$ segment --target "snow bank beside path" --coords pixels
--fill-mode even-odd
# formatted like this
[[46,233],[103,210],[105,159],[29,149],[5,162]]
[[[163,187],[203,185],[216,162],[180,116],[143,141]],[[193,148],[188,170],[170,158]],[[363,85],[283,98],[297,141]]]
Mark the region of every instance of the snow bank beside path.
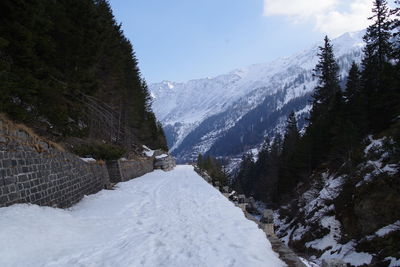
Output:
[[255,224],[244,217],[243,213],[195,173],[191,166],[178,166],[171,172],[155,171],[133,180],[119,184],[116,190],[109,191],[105,190],[85,198],[75,206],[67,210],[23,204],[0,209],[0,266],[153,266],[241,266],[284,266],[273,251],[263,232]]

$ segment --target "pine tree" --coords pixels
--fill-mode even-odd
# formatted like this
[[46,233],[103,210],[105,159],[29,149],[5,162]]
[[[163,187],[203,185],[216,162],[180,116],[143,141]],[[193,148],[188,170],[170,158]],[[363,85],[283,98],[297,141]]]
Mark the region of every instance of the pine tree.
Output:
[[390,40],[391,36],[391,26],[390,13],[386,0],[374,0],[372,10],[373,16],[368,18],[374,22],[367,29],[364,39],[366,45],[364,49],[363,69],[362,78],[364,88],[366,92],[368,104],[368,110],[369,126],[374,132],[378,132],[386,128],[395,115],[394,107],[398,105],[396,93],[397,89],[393,83],[392,77],[393,68],[390,63],[390,59],[393,54],[392,44]]
[[393,84],[394,91],[393,93],[394,97],[397,101],[397,105],[393,109],[395,114],[400,114],[400,59],[400,0],[396,0],[395,2],[397,6],[392,12],[394,16],[394,20],[391,29],[393,33],[393,56],[395,63],[395,68],[393,74],[394,79]]
[[336,94],[340,90],[338,78],[338,66],[336,62],[334,57],[333,48],[327,35],[324,40],[324,45],[318,49],[320,50],[319,55],[318,53],[319,61],[314,70],[314,76],[318,78],[318,84],[314,91],[312,105],[313,103],[313,107],[310,116],[310,122],[313,123],[321,119],[326,119],[327,113],[334,103],[334,101]]
[[349,72],[347,80],[345,94],[344,94],[346,102],[351,104],[352,103],[358,98],[361,93],[362,89],[361,84],[361,73],[357,64],[353,61],[350,69]]
[[250,153],[245,153],[242,157],[241,163],[239,169],[239,170],[235,178],[234,185],[235,190],[241,193],[243,193],[247,195],[250,195],[252,191],[252,185],[253,179],[252,175],[254,166],[253,155]]
[[390,13],[386,0],[374,0],[372,11],[374,15],[368,19],[373,20],[373,24],[368,27],[365,35],[363,39],[365,40],[366,46],[364,50],[366,57],[363,63],[365,68],[371,63],[372,59],[374,60],[375,68],[381,72],[388,61],[392,52],[392,48],[390,40],[391,36],[390,29],[391,28]]
[[378,91],[383,90],[383,71],[389,60],[392,52],[392,47],[390,42],[391,32],[390,34],[391,23],[389,17],[390,13],[385,0],[374,0],[372,11],[374,15],[368,19],[373,21],[373,24],[368,27],[366,33],[363,38],[366,44],[364,51],[364,58],[362,63],[364,71],[363,72],[364,85],[369,94]]
[[157,146],[166,151],[168,151],[169,150],[166,137],[161,122],[157,121],[156,123],[157,127],[157,139],[156,146]]
[[308,145],[311,159],[310,163],[313,169],[327,158],[331,144],[332,134],[331,130],[335,115],[333,111],[340,105],[341,99],[341,94],[338,76],[338,66],[335,60],[332,46],[328,37],[325,37],[324,42],[324,46],[320,47],[320,52],[318,53],[319,61],[314,70],[314,74],[318,79],[318,84],[313,95],[312,108],[310,115],[309,124],[306,133],[307,138],[310,142]]
[[281,166],[280,162],[280,158],[282,150],[282,139],[280,135],[279,134],[275,137],[274,141],[271,146],[270,152],[268,157],[267,166],[268,185],[269,185],[271,189],[269,191],[270,196],[268,197],[274,202],[278,202],[281,196],[279,194],[278,189],[277,191],[278,182]]
[[349,122],[357,129],[357,134],[360,139],[367,133],[367,114],[366,97],[365,92],[362,86],[361,73],[357,64],[353,62],[349,72],[346,85],[346,89],[344,93],[345,105],[345,113],[344,115]]
[[396,0],[395,3],[398,6],[392,10],[391,13],[394,17],[394,18],[393,22],[391,26],[391,29],[393,33],[394,44],[393,45],[393,57],[398,60],[397,65],[399,65],[400,63],[400,0]]
[[288,116],[286,129],[282,146],[282,152],[280,156],[280,168],[278,184],[278,191],[280,195],[290,193],[297,183],[299,179],[297,173],[293,160],[294,156],[294,152],[296,151],[300,136],[297,126],[296,116],[294,112],[291,112],[289,116]]
[[202,170],[203,168],[203,155],[200,153],[199,152],[197,159],[196,163],[197,163],[198,168]]
[[297,122],[296,117],[294,112],[292,111],[289,115],[287,120],[287,124],[284,137],[283,143],[282,154],[292,154],[299,140],[300,136],[297,125]]
[[271,194],[270,193],[271,187],[269,183],[269,178],[267,174],[268,170],[267,165],[269,158],[270,146],[270,142],[267,138],[263,144],[258,154],[258,158],[254,165],[254,173],[256,181],[254,185],[254,189],[253,190],[255,199],[265,202],[269,202],[272,200],[267,196]]

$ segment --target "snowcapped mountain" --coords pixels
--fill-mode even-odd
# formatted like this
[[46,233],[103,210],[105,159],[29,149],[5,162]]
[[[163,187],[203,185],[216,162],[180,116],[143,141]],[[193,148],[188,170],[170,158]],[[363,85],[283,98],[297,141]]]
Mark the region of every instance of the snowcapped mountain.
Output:
[[[318,60],[318,47],[321,43],[313,46],[292,56],[277,59],[268,63],[248,66],[217,77],[192,80],[184,83],[166,81],[149,85],[153,99],[153,109],[157,117],[163,124],[172,153],[180,160],[191,160],[199,153],[209,152],[215,155],[236,155],[260,144],[267,135],[283,129],[287,114],[295,110],[302,125],[310,107],[308,101],[317,82],[313,76],[312,71]],[[332,40],[336,57],[341,70],[340,75],[344,82],[352,61],[361,62],[364,30],[360,32],[348,33]]]

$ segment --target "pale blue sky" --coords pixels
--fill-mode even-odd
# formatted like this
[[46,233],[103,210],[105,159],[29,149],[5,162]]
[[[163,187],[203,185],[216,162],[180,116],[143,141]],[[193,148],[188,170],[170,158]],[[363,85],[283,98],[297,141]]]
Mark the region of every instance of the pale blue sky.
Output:
[[236,68],[256,63],[263,63],[281,56],[288,56],[321,40],[326,33],[334,37],[344,32],[362,29],[366,24],[365,19],[368,15],[372,1],[366,0],[202,0],[110,0],[116,20],[121,23],[125,34],[132,42],[139,62],[139,66],[145,79],[150,83],[163,80],[180,81],[223,74]]

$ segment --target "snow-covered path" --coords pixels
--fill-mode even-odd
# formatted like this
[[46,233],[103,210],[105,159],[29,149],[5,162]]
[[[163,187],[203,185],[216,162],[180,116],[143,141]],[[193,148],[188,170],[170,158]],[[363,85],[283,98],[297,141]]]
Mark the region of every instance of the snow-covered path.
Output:
[[23,204],[0,209],[0,266],[155,266],[169,266],[173,267],[186,266],[238,266],[242,267],[267,266],[280,266],[284,265],[273,251],[263,232],[257,228],[256,224],[246,219],[240,209],[236,207],[194,172],[192,166],[178,166],[171,172],[155,171],[139,178],[119,184],[117,190],[104,190],[94,195],[87,197],[71,209],[66,210]]

